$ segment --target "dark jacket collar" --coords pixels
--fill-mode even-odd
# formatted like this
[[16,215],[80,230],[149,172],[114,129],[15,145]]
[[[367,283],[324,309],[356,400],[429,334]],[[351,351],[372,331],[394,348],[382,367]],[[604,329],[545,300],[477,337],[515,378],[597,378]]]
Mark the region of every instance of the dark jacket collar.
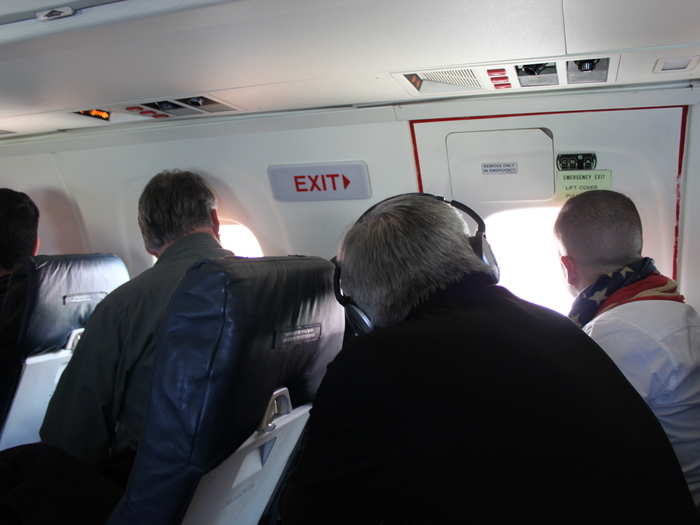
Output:
[[215,238],[209,233],[199,232],[187,235],[177,240],[165,250],[157,260],[156,265],[176,261],[182,258],[190,257],[192,252],[199,253],[209,250],[209,251],[222,250],[221,246]]
[[506,290],[500,287],[495,286],[494,279],[490,276],[484,273],[467,273],[458,281],[449,285],[444,289],[439,290],[430,295],[427,299],[422,302],[409,314],[408,319],[431,309],[451,306],[464,306],[479,301],[487,290],[492,289]]

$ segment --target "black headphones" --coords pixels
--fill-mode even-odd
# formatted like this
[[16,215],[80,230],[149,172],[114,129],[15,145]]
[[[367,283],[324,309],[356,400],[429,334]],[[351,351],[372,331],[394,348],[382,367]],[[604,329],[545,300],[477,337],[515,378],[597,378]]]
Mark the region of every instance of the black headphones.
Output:
[[[450,201],[441,196],[425,193],[405,193],[387,198],[373,205],[360,216],[354,224],[358,224],[368,214],[379,205],[396,198],[408,196],[418,196],[435,199],[448,204],[469,216],[477,224],[477,232],[472,236],[467,236],[468,243],[473,251],[488,267],[494,285],[498,282],[500,275],[498,264],[485,235],[485,224],[483,220],[475,211],[459,201]],[[345,309],[347,321],[353,336],[371,332],[374,328],[372,321],[354,302],[351,298],[343,294],[341,286],[341,266],[334,256],[331,260],[335,264],[334,279],[334,286],[336,298]]]

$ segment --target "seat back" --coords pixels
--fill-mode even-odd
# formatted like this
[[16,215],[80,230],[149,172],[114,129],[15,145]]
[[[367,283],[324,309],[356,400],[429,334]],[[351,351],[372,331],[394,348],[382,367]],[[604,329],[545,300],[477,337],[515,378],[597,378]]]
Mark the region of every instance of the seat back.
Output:
[[43,255],[32,257],[24,268],[28,275],[28,302],[30,307],[26,309],[18,340],[18,345],[27,357],[64,348],[73,330],[83,328],[97,305],[106,295],[129,279],[128,272],[123,262],[118,256],[109,254],[69,254],[67,255]]
[[[98,303],[111,291],[128,280],[128,273],[122,260],[117,256],[101,254],[78,254],[74,255],[45,255],[28,258],[17,271],[18,280],[25,284],[23,305],[15,305],[23,308],[22,319],[18,330],[16,346],[2,359],[9,364],[0,373],[0,449],[19,444],[38,440],[38,430],[60,374],[70,358],[73,343],[78,341],[74,337],[81,332]],[[12,429],[7,428],[9,413],[12,413]],[[69,347],[71,335],[74,339]]]
[[223,525],[233,523],[240,525],[257,525],[272,495],[309,417],[310,404],[306,404],[292,410],[288,392],[286,388],[274,392],[260,427],[230,456],[221,464],[203,476],[198,485],[183,521],[183,525]]
[[[264,415],[272,393],[282,387],[288,387],[292,406],[299,407],[312,401],[328,364],[340,350],[344,331],[344,312],[334,297],[332,264],[320,258],[295,256],[252,259],[229,257],[199,263],[188,271],[172,298],[156,343],[154,379],[146,427],[124,496],[110,518],[109,524],[147,523],[151,525],[180,523],[201,478],[224,461],[245,442],[255,449],[257,440],[269,441],[268,437],[259,435],[250,439]],[[220,509],[230,502],[221,490],[220,477],[214,474],[201,490],[197,501],[217,500]],[[241,490],[253,492],[230,510],[236,515],[252,501],[265,501],[269,495],[256,495],[261,486],[253,482],[247,489],[239,483]],[[293,447],[293,435],[303,427],[303,410],[287,415],[295,425],[278,438]],[[255,454],[240,453],[244,456],[239,473],[256,471]],[[285,448],[279,447],[279,462],[286,463]],[[202,503],[196,503],[191,516],[202,512]]]

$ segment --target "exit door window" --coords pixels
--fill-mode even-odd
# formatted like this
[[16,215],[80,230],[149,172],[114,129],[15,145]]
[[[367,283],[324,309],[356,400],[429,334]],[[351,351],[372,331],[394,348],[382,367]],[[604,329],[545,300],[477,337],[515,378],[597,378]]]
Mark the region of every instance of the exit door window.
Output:
[[485,219],[487,237],[499,264],[501,275],[500,284],[522,299],[550,308],[565,315],[569,312],[573,299],[566,284],[559,260],[556,240],[553,231],[553,226],[559,211],[559,207],[535,207],[511,209],[493,214]]

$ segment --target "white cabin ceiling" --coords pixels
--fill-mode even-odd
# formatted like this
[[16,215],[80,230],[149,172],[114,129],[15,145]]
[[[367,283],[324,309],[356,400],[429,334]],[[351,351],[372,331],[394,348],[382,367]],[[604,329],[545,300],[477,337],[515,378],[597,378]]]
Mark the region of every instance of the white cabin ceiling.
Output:
[[582,54],[601,51],[694,44],[700,44],[700,2],[693,0],[563,0],[568,54]]
[[[0,5],[0,44],[32,38],[40,36],[124,20],[231,1],[236,0],[66,0],[62,2],[58,0],[1,0]],[[39,13],[66,7],[73,8],[75,16],[44,21],[37,19]]]
[[[649,0],[508,0],[443,0],[437,4],[414,0],[227,0],[126,0],[86,10],[81,27],[72,28],[79,16],[47,22],[26,21],[24,37],[2,37],[14,23],[0,29],[0,129],[31,133],[110,124],[71,114],[74,110],[91,108],[114,109],[149,101],[204,95],[231,105],[243,113],[335,106],[390,103],[416,100],[417,95],[395,78],[404,72],[488,64],[501,65],[552,61],[565,64],[566,57],[607,56],[620,67],[610,72],[608,83],[656,82],[697,77],[694,71],[658,74],[651,71],[659,56],[700,55],[700,5],[694,0],[672,0],[662,3]],[[56,7],[62,4],[39,0],[13,0],[2,3],[0,16],[18,9]],[[114,123],[145,120],[122,112],[113,116]],[[495,93],[491,86],[449,96]],[[147,3],[153,11],[143,11]]]

